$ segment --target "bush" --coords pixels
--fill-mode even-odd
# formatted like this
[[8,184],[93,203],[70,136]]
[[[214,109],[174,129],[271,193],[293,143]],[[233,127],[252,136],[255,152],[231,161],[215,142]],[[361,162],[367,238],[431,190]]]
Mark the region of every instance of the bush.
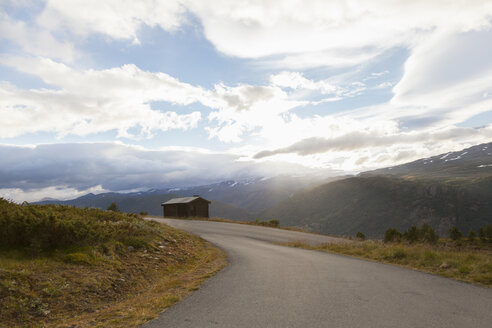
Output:
[[146,211],[141,211],[140,214],[142,216],[147,216],[148,214],[148,212]]
[[487,239],[490,241],[492,241],[492,226],[489,224],[487,224],[484,229],[485,237]]
[[108,206],[107,210],[115,212],[120,212],[120,211],[115,202],[113,202]]
[[419,229],[415,226],[413,226],[403,233],[403,238],[411,243],[416,242],[419,240],[419,234],[420,236]]
[[56,205],[18,205],[0,198],[0,247],[13,248],[28,248],[35,251],[63,248],[71,246],[89,246],[102,245],[106,243],[119,241],[125,243],[127,237],[131,236],[150,241],[160,235],[160,229],[157,223],[147,222],[134,216],[116,212],[102,211],[98,209],[82,209],[73,207]]
[[260,221],[257,219],[253,222],[252,222],[253,224],[262,226],[275,227],[279,227],[279,220],[275,219],[273,219],[269,221]]
[[397,229],[393,228],[390,228],[386,230],[384,240],[385,243],[390,242],[400,242],[402,237],[402,235]]
[[420,238],[423,242],[431,243],[435,243],[438,241],[439,237],[435,231],[429,224],[425,223],[424,223],[421,228],[419,232]]
[[470,230],[468,236],[469,237],[467,237],[470,242],[475,241],[476,237],[476,235],[473,230]]
[[455,226],[449,229],[450,239],[456,241],[461,239],[462,238],[462,234],[460,230]]
[[402,238],[407,241],[411,243],[415,242],[436,243],[439,239],[438,235],[432,227],[429,224],[425,223],[419,228],[416,226],[412,226],[407,230],[403,233]]
[[364,234],[362,232],[358,231],[356,234],[356,238],[359,240],[365,240],[366,238]]

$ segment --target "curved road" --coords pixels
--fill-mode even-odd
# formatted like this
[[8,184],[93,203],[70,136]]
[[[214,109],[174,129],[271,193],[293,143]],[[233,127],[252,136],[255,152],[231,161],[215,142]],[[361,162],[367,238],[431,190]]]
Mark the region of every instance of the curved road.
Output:
[[230,264],[202,285],[200,289],[166,311],[159,318],[142,326],[147,328],[166,327],[377,327],[461,327],[492,327],[492,289],[475,286],[403,268],[320,252],[281,246],[271,243],[301,240],[313,243],[339,239],[330,237],[283,230],[228,223],[163,219],[159,221],[200,236],[226,251]]

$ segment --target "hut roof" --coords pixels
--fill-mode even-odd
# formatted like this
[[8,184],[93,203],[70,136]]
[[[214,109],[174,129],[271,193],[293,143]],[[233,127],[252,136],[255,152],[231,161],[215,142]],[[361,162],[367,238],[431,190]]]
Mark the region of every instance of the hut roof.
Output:
[[210,203],[210,201],[198,196],[193,196],[195,197],[190,197],[174,198],[169,200],[164,203],[160,204],[162,205],[175,204],[180,204],[189,203],[197,199],[202,199]]

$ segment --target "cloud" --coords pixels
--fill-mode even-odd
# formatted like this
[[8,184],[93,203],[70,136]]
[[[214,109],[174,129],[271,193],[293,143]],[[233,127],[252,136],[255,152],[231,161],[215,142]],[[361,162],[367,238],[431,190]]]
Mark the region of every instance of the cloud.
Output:
[[273,86],[263,86],[241,85],[234,87],[227,87],[223,85],[216,85],[216,96],[225,102],[216,110],[209,114],[208,118],[212,125],[206,128],[209,134],[210,138],[217,137],[220,141],[227,142],[237,142],[241,141],[244,134],[258,129],[267,130],[273,127],[278,127],[283,122],[282,115],[286,113],[293,108],[300,106],[306,105],[309,101],[290,99],[289,95],[279,87]]
[[389,49],[398,46],[412,47],[428,35],[443,31],[461,32],[480,29],[490,24],[492,6],[488,0],[464,1],[454,1],[452,7],[448,1],[404,0],[390,2],[383,0],[369,1],[355,0],[330,1],[316,0],[306,1],[296,0],[280,2],[276,1],[247,1],[235,2],[219,0],[206,1],[196,0],[141,1],[121,0],[98,1],[94,0],[74,1],[52,0],[47,2],[44,10],[37,20],[38,24],[53,31],[65,29],[81,36],[97,33],[106,35],[114,39],[126,39],[138,44],[138,35],[143,25],[154,27],[158,26],[167,31],[173,31],[190,22],[186,19],[190,14],[198,18],[203,27],[205,37],[222,53],[240,58],[262,58],[279,56],[270,63],[293,69],[321,66],[341,67],[361,64]]
[[310,66],[344,66],[362,63],[388,49],[397,46],[412,46],[420,40],[422,36],[440,30],[462,31],[476,29],[488,24],[488,20],[492,11],[492,5],[487,1],[455,1],[451,7],[447,1],[370,1],[288,1],[280,3],[276,1],[244,1],[240,3],[223,1],[205,2],[194,1],[185,1],[186,7],[201,19],[205,35],[221,52],[234,56],[246,58],[259,58],[277,55],[283,56],[284,66],[289,65],[296,68]]
[[[279,115],[308,102],[289,99],[289,95],[277,86],[263,86],[244,84],[233,86],[218,84],[211,90],[185,83],[165,73],[144,71],[132,64],[104,70],[76,70],[64,64],[45,58],[34,58],[7,56],[1,56],[0,64],[13,67],[20,71],[39,77],[52,88],[48,89],[24,90],[7,83],[0,84],[0,115],[5,117],[0,137],[11,138],[25,134],[43,131],[55,132],[61,137],[68,134],[85,135],[108,131],[117,129],[119,137],[151,137],[154,131],[166,131],[172,129],[188,130],[196,127],[201,117],[201,112],[182,114],[172,111],[165,112],[151,109],[150,102],[160,101],[183,106],[183,110],[192,103],[200,103],[211,110],[208,118],[213,124],[207,128],[211,138],[216,137],[225,142],[240,142],[243,134],[262,126],[265,121],[276,120]],[[136,135],[128,130],[137,126],[141,131]]]
[[359,132],[355,131],[329,139],[316,137],[306,138],[287,147],[273,150],[264,150],[254,155],[254,159],[259,159],[272,156],[279,154],[294,153],[303,156],[319,153],[349,151],[362,149],[392,146],[404,144],[413,144],[420,145],[424,143],[436,143],[446,141],[455,141],[472,140],[476,143],[489,141],[492,137],[492,125],[481,129],[459,128],[446,129],[442,131],[437,131],[417,133],[401,133],[390,135],[382,135],[372,132]]
[[331,83],[327,80],[323,80],[317,81],[310,80],[304,77],[302,73],[298,72],[293,72],[283,71],[270,77],[270,84],[285,88],[298,89],[306,89],[319,91],[323,94],[336,94],[341,93],[339,87]]
[[225,180],[277,175],[308,170],[303,166],[272,163],[263,163],[259,165],[252,161],[240,161],[238,155],[212,152],[195,148],[169,148],[158,150],[149,150],[139,147],[113,143],[77,143],[73,144],[53,144],[24,147],[0,145],[0,196],[13,198],[18,201],[46,197],[60,197],[61,190],[66,191],[65,198],[73,197],[89,191],[98,192],[172,187],[179,186],[193,186],[217,182]]
[[432,39],[417,45],[406,62],[403,77],[393,89],[395,95],[391,101],[391,105],[425,109],[428,115],[441,116],[439,124],[443,123],[444,118],[448,118],[448,124],[456,124],[490,109],[492,99],[488,94],[492,89],[492,46],[489,41],[492,37],[492,30],[490,27],[481,31],[471,31],[463,33],[437,35]]
[[[10,138],[29,133],[43,131],[56,132],[60,137],[67,134],[84,135],[114,130],[118,131],[119,136],[132,137],[150,137],[155,130],[166,131],[170,129],[190,129],[196,127],[201,117],[200,111],[183,114],[179,114],[173,111],[160,111],[151,109],[150,102],[161,101],[182,105],[198,102],[211,106],[213,101],[206,90],[181,82],[166,74],[143,71],[132,64],[110,69],[78,71],[49,59],[37,58],[5,57],[0,57],[0,64],[12,66],[19,70],[39,77],[54,88],[49,89],[23,90],[6,83],[0,84],[0,114],[3,118],[0,137]],[[139,135],[130,134],[129,128],[140,127]]]
[[44,10],[37,20],[38,24],[53,31],[68,30],[77,35],[85,37],[92,33],[97,33],[109,36],[114,39],[126,39],[139,44],[138,32],[143,25],[153,27],[158,26],[168,31],[174,31],[187,21],[184,15],[185,11],[179,1],[168,0],[164,1],[146,0],[135,1],[131,0],[74,0],[70,1],[60,0],[48,0]]
[[79,190],[63,186],[54,186],[44,188],[27,190],[25,191],[19,188],[0,188],[0,197],[12,201],[20,203],[25,202],[23,201],[32,202],[39,201],[45,199],[67,200],[82,196],[90,193],[99,194],[97,193],[109,192],[101,188],[101,186],[97,186],[84,190]]
[[8,40],[20,46],[25,53],[53,58],[60,59],[66,62],[72,62],[76,56],[73,43],[68,42],[61,42],[55,39],[49,31],[45,29],[40,29],[35,26],[30,26],[22,21],[16,21],[0,10],[0,39]]
[[[490,109],[492,105],[492,49],[490,45],[492,8],[490,1],[455,1],[452,6],[446,1],[344,1],[218,1],[71,1],[61,1],[48,1],[35,21],[23,23],[7,17],[2,23],[14,36],[4,37],[23,46],[25,52],[49,57],[0,57],[1,63],[42,79],[50,88],[25,90],[5,82],[0,84],[0,114],[2,118],[0,137],[13,137],[40,131],[56,132],[59,137],[69,134],[84,135],[117,129],[119,137],[151,138],[156,131],[191,130],[203,122],[209,137],[245,150],[244,154],[264,159],[272,154],[299,163],[306,161],[313,165],[357,168],[373,164],[377,158],[387,163],[439,151],[443,146],[456,147],[471,142],[482,142],[487,136],[488,130],[457,132],[456,125]],[[202,25],[204,35],[218,51],[230,56],[254,59],[252,67],[260,70],[259,79],[271,74],[267,84],[243,83],[227,85],[220,83],[209,89],[183,82],[165,73],[145,71],[133,64],[105,69],[78,69],[54,60],[70,58],[70,43],[53,38],[81,41],[95,34],[109,43],[113,39],[139,44],[144,25],[172,32],[195,22]],[[393,62],[404,58],[386,58],[394,47],[402,47],[409,53],[400,82],[395,80],[399,70]],[[174,105],[172,110],[156,110],[149,105],[156,100]],[[207,113],[201,113],[186,107],[198,102],[211,110]],[[368,106],[364,104],[390,98],[389,87],[395,95],[389,102]],[[427,139],[443,142],[437,146],[430,146],[423,142]],[[437,138],[443,131],[454,131],[452,136]],[[313,67],[325,68],[321,70],[302,71]],[[310,74],[322,77],[306,78]],[[350,101],[335,103],[350,97]]]

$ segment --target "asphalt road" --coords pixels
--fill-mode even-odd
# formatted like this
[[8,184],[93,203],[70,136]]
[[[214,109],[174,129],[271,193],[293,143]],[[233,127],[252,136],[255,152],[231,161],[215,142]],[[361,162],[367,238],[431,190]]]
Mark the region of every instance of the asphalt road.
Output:
[[461,327],[492,327],[492,289],[475,286],[403,268],[320,252],[281,246],[271,243],[300,240],[315,243],[336,239],[324,236],[260,227],[216,222],[174,220],[162,219],[166,224],[201,236],[227,252],[229,265],[202,285],[200,289],[166,311],[157,319],[145,325],[146,328],[167,327],[376,327]]

